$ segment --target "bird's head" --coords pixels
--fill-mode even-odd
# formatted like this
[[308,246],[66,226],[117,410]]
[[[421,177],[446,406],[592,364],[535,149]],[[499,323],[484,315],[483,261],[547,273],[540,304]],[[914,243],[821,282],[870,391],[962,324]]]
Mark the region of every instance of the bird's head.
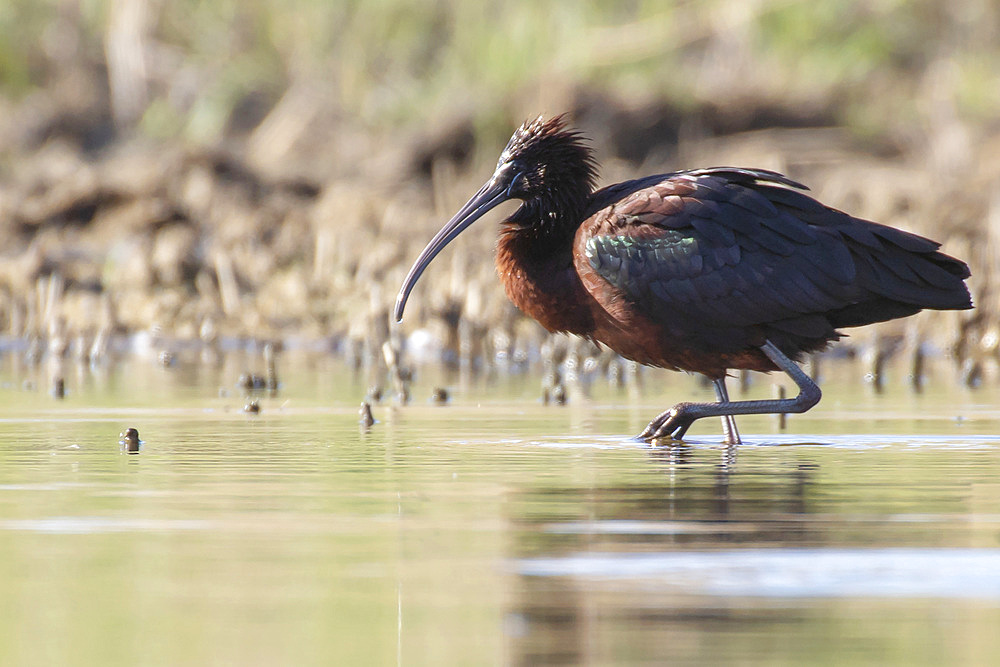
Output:
[[465,205],[445,225],[421,252],[411,268],[398,294],[394,311],[395,320],[400,321],[409,294],[426,267],[445,246],[487,212],[507,200],[518,199],[523,204],[507,221],[518,228],[536,228],[540,231],[577,224],[596,180],[596,165],[585,139],[575,130],[567,128],[565,115],[547,119],[540,117],[523,123],[514,133],[501,154],[493,175]]
[[528,203],[536,201],[544,204],[559,206],[559,198],[575,195],[582,201],[592,191],[596,178],[596,164],[585,138],[576,131],[567,127],[565,114],[548,119],[541,117],[523,123],[513,134],[498,160],[494,178],[499,177],[507,186],[507,198],[516,198]]

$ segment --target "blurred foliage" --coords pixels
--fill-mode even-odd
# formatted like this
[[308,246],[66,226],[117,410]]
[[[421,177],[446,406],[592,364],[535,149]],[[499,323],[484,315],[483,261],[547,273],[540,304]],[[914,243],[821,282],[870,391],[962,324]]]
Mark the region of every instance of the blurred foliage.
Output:
[[890,112],[878,92],[900,86],[919,88],[920,74],[942,59],[953,69],[944,84],[961,111],[985,122],[1000,108],[1000,7],[988,0],[833,0],[825,2],[717,0],[694,2],[611,1],[483,2],[380,0],[364,1],[278,0],[7,0],[0,8],[0,93],[14,99],[50,84],[56,69],[79,56],[100,60],[113,14],[140,6],[145,13],[144,57],[152,91],[142,127],[158,137],[182,133],[195,139],[216,136],[248,94],[263,94],[272,104],[292,82],[307,82],[330,95],[337,111],[371,125],[399,126],[450,109],[473,112],[479,125],[507,129],[512,106],[521,98],[556,104],[569,87],[583,85],[642,102],[665,98],[684,109],[700,96],[718,101],[721,91],[738,98],[751,92],[797,101],[847,94],[840,120],[880,124],[854,106],[875,106],[881,114]]

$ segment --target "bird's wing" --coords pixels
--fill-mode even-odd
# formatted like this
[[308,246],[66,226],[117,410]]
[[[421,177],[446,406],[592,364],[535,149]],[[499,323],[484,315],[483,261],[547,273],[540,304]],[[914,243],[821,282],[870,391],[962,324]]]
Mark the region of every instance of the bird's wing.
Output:
[[835,335],[830,321],[821,314],[843,308],[859,300],[855,260],[837,227],[811,224],[779,201],[777,205],[757,184],[767,180],[773,190],[782,190],[815,205],[812,215],[838,213],[787,187],[798,185],[771,172],[716,169],[671,174],[596,212],[581,229],[577,239],[583,247],[582,272],[594,271],[610,288],[595,296],[599,301],[624,297],[645,316],[660,323],[684,322],[686,331],[729,329],[765,324],[794,335],[821,338]]

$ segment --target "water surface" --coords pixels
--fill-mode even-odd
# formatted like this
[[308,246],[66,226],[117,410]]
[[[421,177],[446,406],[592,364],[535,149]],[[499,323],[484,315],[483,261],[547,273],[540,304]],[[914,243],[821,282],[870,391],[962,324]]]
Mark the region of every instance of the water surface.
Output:
[[[721,446],[718,423],[698,424],[685,445],[652,448],[627,437],[672,401],[710,395],[691,378],[647,373],[639,400],[595,382],[589,400],[561,407],[540,405],[537,377],[517,376],[467,383],[427,372],[418,377],[411,406],[375,405],[376,424],[365,434],[357,424],[357,406],[367,387],[334,360],[283,357],[280,391],[262,398],[260,415],[246,415],[234,381],[247,361],[165,368],[139,360],[97,372],[84,368],[67,378],[68,397],[60,401],[46,395],[44,371],[0,366],[0,664],[40,664],[650,664],[996,664],[1000,658],[1000,445],[996,389],[965,390],[943,369],[919,395],[900,376],[879,396],[851,370],[826,369],[825,401],[781,432],[769,416],[739,420],[747,444],[735,453]],[[145,445],[138,456],[121,454],[117,434],[129,425],[138,428]],[[429,404],[432,386],[451,388],[448,406]],[[770,396],[770,380],[759,379],[749,396]]]

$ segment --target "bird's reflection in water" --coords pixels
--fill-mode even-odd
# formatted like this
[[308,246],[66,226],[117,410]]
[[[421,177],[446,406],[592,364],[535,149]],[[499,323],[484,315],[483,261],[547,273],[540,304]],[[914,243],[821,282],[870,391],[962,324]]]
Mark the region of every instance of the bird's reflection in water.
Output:
[[[540,488],[516,493],[508,501],[517,539],[512,545],[511,561],[554,563],[554,571],[542,576],[521,572],[503,625],[512,664],[599,664],[626,659],[650,660],[721,630],[742,633],[768,623],[795,622],[795,610],[753,608],[722,599],[697,596],[679,591],[661,577],[619,576],[632,559],[679,552],[743,548],[811,546],[825,542],[820,528],[804,519],[809,510],[808,496],[816,465],[796,461],[777,471],[735,468],[735,447],[710,450],[673,442],[669,446],[651,447],[648,455],[665,476],[647,484]],[[571,563],[580,558],[596,558],[609,576],[590,578],[575,575]]]

